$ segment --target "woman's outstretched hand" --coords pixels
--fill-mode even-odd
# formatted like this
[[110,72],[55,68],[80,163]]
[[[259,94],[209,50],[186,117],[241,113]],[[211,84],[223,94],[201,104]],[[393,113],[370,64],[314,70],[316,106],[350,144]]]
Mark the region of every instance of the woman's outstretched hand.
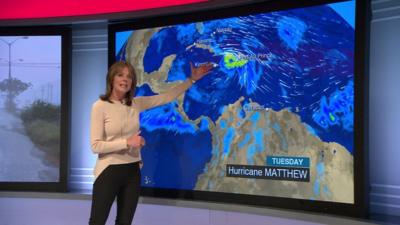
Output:
[[209,73],[214,66],[214,64],[212,63],[208,63],[202,64],[198,67],[194,67],[192,63],[190,61],[191,73],[191,79],[195,81],[199,80],[203,77]]

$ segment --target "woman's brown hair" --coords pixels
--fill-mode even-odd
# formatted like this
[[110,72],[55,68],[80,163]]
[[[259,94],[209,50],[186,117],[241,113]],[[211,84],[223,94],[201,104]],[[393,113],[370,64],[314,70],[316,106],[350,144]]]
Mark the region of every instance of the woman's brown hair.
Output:
[[135,74],[133,66],[129,63],[124,61],[117,61],[109,68],[106,79],[106,93],[100,96],[100,100],[107,101],[111,103],[110,98],[113,89],[112,84],[115,76],[119,73],[125,68],[128,68],[129,73],[132,79],[132,83],[130,91],[129,91],[125,94],[124,101],[126,105],[131,106],[132,102],[133,95],[134,95],[137,83],[136,74]]

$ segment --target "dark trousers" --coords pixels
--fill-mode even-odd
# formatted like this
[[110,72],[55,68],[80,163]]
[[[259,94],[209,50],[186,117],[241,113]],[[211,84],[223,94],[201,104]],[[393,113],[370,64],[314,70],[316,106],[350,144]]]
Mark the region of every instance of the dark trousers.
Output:
[[131,225],[138,201],[140,189],[140,173],[139,162],[134,163],[113,165],[108,166],[96,179],[93,185],[92,204],[89,225],[103,225],[106,223],[110,210],[115,198],[117,198],[117,214],[115,222],[116,225]]

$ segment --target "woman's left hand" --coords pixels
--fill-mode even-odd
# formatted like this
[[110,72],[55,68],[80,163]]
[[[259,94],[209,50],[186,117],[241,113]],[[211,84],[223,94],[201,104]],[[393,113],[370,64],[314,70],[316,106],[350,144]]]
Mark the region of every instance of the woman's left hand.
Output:
[[211,70],[214,66],[214,64],[212,63],[207,63],[203,64],[198,67],[194,67],[192,63],[190,61],[191,71],[191,79],[195,81],[199,80],[211,71]]

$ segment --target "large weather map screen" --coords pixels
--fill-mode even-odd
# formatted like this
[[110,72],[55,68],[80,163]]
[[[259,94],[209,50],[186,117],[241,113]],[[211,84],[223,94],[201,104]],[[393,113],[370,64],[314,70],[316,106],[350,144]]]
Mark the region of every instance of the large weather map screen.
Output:
[[232,193],[349,203],[354,203],[354,180],[353,169],[354,133],[353,129],[354,89],[355,0],[329,4],[190,23],[143,29],[119,31],[115,33],[115,60],[127,60],[134,66],[138,81],[137,95],[152,95],[161,93],[185,80],[190,75],[190,62],[196,65],[211,61],[215,66],[212,72],[197,82],[187,91],[171,103],[143,112],[140,117],[142,133],[147,143],[141,152],[144,163],[142,171],[142,187]]

